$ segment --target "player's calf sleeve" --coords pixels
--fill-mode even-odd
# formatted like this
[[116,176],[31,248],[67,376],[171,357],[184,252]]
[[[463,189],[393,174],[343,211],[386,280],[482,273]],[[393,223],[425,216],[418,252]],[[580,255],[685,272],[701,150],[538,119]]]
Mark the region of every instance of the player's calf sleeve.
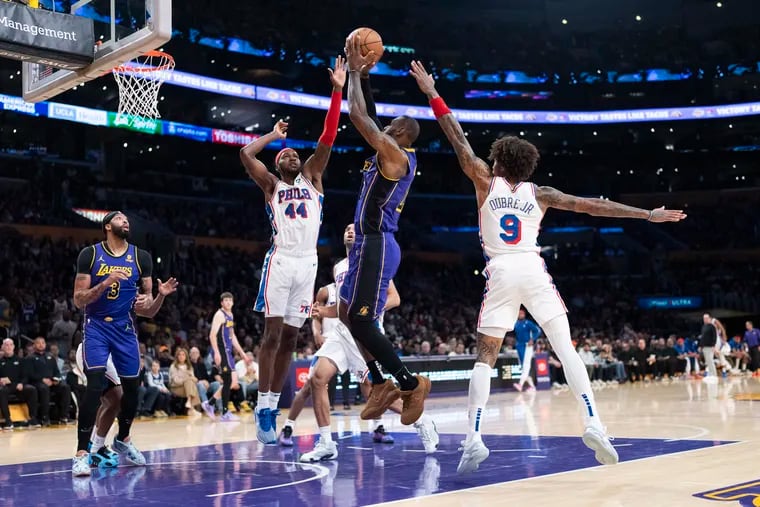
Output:
[[105,370],[93,370],[86,373],[88,383],[84,398],[79,408],[78,425],[78,444],[77,451],[86,450],[90,441],[90,437],[94,426],[101,396],[105,385]]
[[368,320],[352,318],[351,323],[353,335],[382,366],[386,371],[391,373],[398,382],[401,390],[408,391],[412,390],[417,387],[418,382],[414,375],[405,367],[395,352],[393,346],[389,340],[379,329],[374,322]]
[[121,407],[118,418],[119,423],[117,439],[123,442],[130,434],[132,424],[137,411],[139,391],[139,378],[122,378],[122,389],[123,393],[121,403]]
[[467,440],[479,439],[481,430],[481,419],[490,394],[491,368],[488,364],[481,362],[476,362],[474,366],[469,386],[468,397],[468,410],[469,430]]
[[227,371],[221,375],[223,380],[222,391],[222,407],[223,415],[227,413],[231,395],[232,376],[231,372]]
[[572,345],[569,323],[566,315],[561,315],[541,325],[553,349],[561,362],[568,385],[578,400],[583,405],[585,424],[601,428],[602,426],[596,407],[595,400],[586,368],[582,360]]

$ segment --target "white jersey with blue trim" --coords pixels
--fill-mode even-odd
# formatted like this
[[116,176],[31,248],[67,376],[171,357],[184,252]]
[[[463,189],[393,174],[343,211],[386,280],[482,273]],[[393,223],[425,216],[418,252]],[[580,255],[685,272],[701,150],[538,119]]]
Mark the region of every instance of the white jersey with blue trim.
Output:
[[324,197],[307,178],[300,173],[291,185],[279,180],[275,186],[271,200],[266,204],[266,209],[272,228],[272,235],[273,248],[300,257],[315,255],[322,218],[322,210]]
[[506,179],[501,177],[493,177],[491,183],[488,195],[479,212],[480,241],[487,260],[504,254],[525,253],[540,253],[537,241],[543,214],[535,195],[535,186],[530,182],[522,182],[514,186],[508,183]]

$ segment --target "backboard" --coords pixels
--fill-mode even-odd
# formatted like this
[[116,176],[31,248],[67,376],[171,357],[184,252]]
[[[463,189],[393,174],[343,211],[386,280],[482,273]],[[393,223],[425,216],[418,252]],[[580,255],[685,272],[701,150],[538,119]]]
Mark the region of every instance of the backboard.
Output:
[[96,45],[94,62],[86,68],[77,71],[57,69],[46,65],[26,62],[22,63],[23,97],[26,102],[37,102],[46,100],[74,87],[108,73],[115,67],[151,50],[158,48],[170,40],[172,33],[172,0],[52,0],[57,10],[66,9],[72,14],[92,18],[94,23]]

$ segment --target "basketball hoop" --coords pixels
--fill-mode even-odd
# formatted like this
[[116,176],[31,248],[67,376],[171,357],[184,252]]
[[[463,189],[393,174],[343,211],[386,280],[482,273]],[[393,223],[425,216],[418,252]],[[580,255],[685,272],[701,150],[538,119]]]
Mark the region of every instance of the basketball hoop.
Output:
[[114,68],[112,72],[119,88],[119,105],[116,122],[118,124],[132,125],[136,117],[155,119],[161,118],[158,110],[159,92],[161,86],[174,70],[175,62],[172,56],[162,51],[152,50]]

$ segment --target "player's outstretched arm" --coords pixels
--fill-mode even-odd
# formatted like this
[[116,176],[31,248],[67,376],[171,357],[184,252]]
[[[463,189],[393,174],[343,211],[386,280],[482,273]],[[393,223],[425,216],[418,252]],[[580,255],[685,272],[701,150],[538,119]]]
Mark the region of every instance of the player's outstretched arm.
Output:
[[309,179],[319,192],[323,192],[322,176],[327,167],[333,144],[336,139],[342,99],[342,92],[346,79],[345,61],[343,56],[337,55],[334,69],[328,69],[330,76],[330,80],[333,85],[330,105],[325,119],[323,131],[320,137],[314,154],[309,157],[305,163],[303,169],[304,176]]
[[287,135],[288,124],[280,119],[275,125],[272,132],[258,138],[247,145],[240,150],[240,158],[248,174],[264,192],[268,198],[274,191],[275,186],[277,182],[277,177],[273,174],[269,172],[264,163],[257,158],[258,154],[269,144],[274,141],[285,139]]
[[412,61],[410,73],[415,79],[421,91],[426,94],[438,122],[455,151],[461,167],[463,171],[474,184],[478,192],[487,194],[492,177],[491,172],[486,162],[476,156],[460,125],[436,90],[433,76],[427,72],[422,63],[418,61]]
[[408,169],[408,159],[405,153],[391,136],[381,131],[377,124],[370,118],[364,98],[361,85],[361,71],[372,64],[374,53],[370,51],[365,57],[361,55],[358,38],[354,36],[347,39],[345,50],[348,64],[349,78],[348,94],[349,110],[349,117],[356,128],[362,136],[378,153],[383,162],[383,173],[386,177],[396,179],[403,177]]
[[584,198],[566,194],[552,187],[536,187],[536,199],[542,209],[554,208],[597,216],[621,218],[637,218],[659,223],[664,222],[679,222],[688,216],[681,210],[669,210],[662,207],[651,210],[647,210],[630,206],[613,201],[597,198]]

